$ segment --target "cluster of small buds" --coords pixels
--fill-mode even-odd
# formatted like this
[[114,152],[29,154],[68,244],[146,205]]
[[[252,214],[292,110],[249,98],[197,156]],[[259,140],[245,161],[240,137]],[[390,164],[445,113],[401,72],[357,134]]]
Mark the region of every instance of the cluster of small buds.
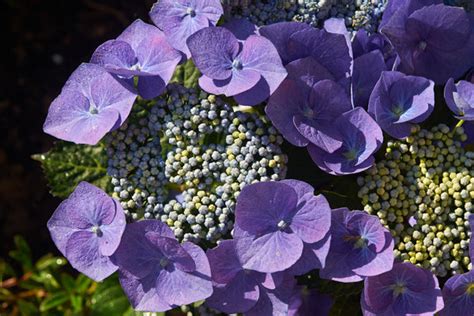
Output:
[[131,220],[156,218],[168,224],[179,239],[196,241],[205,240],[214,242],[230,232],[233,227],[233,214],[236,198],[243,187],[250,183],[283,179],[285,175],[287,158],[281,150],[282,138],[265,117],[261,117],[258,113],[236,111],[220,98],[197,91],[172,84],[162,96],[149,102],[140,101],[135,104],[133,112],[127,123],[107,138],[109,163],[108,172],[111,176],[114,189],[113,196],[120,200],[127,216]]
[[321,27],[326,19],[334,17],[344,19],[349,30],[356,31],[359,29],[365,29],[370,32],[376,31],[386,4],[388,0],[321,0],[275,1],[269,0],[267,1],[254,1],[237,3],[237,4],[230,2],[230,16],[247,18],[253,23],[259,26],[285,21],[295,21],[307,23],[316,27]]
[[408,261],[428,269],[442,277],[450,274],[461,273],[472,268],[468,251],[470,232],[468,218],[474,211],[474,152],[464,150],[461,143],[467,138],[461,126],[452,130],[442,123],[428,131],[415,127],[411,136],[402,141],[388,141],[384,161],[379,162],[358,179],[358,183],[361,188],[359,194],[366,211],[379,217],[381,221],[391,232],[395,240],[395,256],[404,261]]

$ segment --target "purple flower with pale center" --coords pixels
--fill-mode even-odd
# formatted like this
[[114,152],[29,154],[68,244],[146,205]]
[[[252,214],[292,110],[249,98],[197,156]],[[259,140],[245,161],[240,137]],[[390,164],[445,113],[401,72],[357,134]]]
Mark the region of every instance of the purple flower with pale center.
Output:
[[187,39],[192,35],[201,29],[216,25],[223,12],[223,8],[219,0],[159,0],[153,6],[150,12],[150,16],[154,24],[164,32],[169,42],[173,47],[182,52],[189,58],[191,55],[190,50],[187,45]]
[[86,182],[81,182],[70,196],[60,204],[48,222],[47,226],[54,242],[59,250],[68,260],[74,268],[96,281],[101,281],[109,276],[117,270],[117,266],[109,258],[118,248],[126,223],[123,209],[120,204],[100,189]]
[[164,33],[154,26],[143,22],[142,20],[138,19],[127,28],[117,39],[107,41],[96,49],[91,59],[91,63],[99,64],[109,72],[116,75],[125,81],[135,76],[139,77],[137,86],[140,96],[146,99],[154,98],[162,93],[172,76],[177,65],[181,59],[181,54],[168,43]]
[[442,290],[445,306],[443,310],[439,312],[439,316],[453,316],[468,315],[474,311],[474,270],[462,274],[454,275],[446,282]]
[[[272,273],[286,270],[295,264],[302,256],[305,244],[311,245],[323,240],[329,231],[331,211],[328,203],[322,195],[314,196],[312,187],[303,182],[295,180],[286,180],[277,182],[261,182],[249,185],[243,188],[237,200],[235,216],[234,238],[236,243],[236,250],[243,263],[243,268],[266,273]],[[300,267],[301,270],[317,268],[315,266]],[[322,248],[320,256],[323,260],[325,256]],[[309,260],[308,264],[313,265],[316,260]],[[324,242],[317,247],[324,248]]]
[[348,111],[352,108],[350,100],[344,89],[334,81],[330,80],[325,80],[317,81],[312,87],[290,79],[286,79],[270,98],[265,109],[267,115],[275,126],[290,143],[297,146],[306,146],[310,143],[314,144],[329,152],[333,152],[341,146],[341,142],[337,140],[333,135],[338,133],[333,128],[333,121],[343,113]]
[[474,64],[474,17],[470,16],[463,8],[447,6],[443,4],[427,5],[438,1],[407,0],[402,3],[397,2],[391,5],[389,12],[384,20],[381,32],[386,35],[397,51],[400,63],[397,69],[405,73],[425,77],[432,80],[437,84],[443,84],[450,78],[458,78],[471,68]]
[[382,131],[378,125],[368,113],[361,106],[344,113],[333,121],[333,129],[339,133],[335,137],[334,141],[338,141],[342,143],[340,147],[332,153],[324,150],[317,146],[312,144],[308,144],[308,151],[313,161],[317,164],[319,168],[328,173],[336,175],[352,174],[363,171],[371,167],[375,160],[373,155],[380,147],[383,141],[383,135]]
[[206,300],[206,304],[210,307],[218,310],[227,314],[236,313],[244,313],[247,315],[259,315],[258,311],[266,311],[262,315],[266,315],[287,314],[289,302],[291,295],[291,291],[294,286],[294,279],[290,276],[286,276],[282,273],[267,274],[243,268],[243,263],[236,250],[236,244],[235,240],[225,240],[220,242],[218,246],[207,251],[207,255],[210,263],[214,288],[212,296]]
[[445,99],[447,104],[451,111],[457,115],[455,117],[459,119],[473,121],[474,119],[474,82],[471,82],[462,80],[455,84],[452,78],[448,80],[448,81],[445,87],[444,94]]
[[444,306],[442,295],[439,287],[437,278],[429,271],[416,266],[410,263],[406,262],[404,263],[395,263],[392,270],[379,275],[366,278],[364,282],[364,288],[361,298],[361,305],[364,316],[376,316],[408,315],[431,316],[442,309]]
[[208,260],[203,250],[191,242],[179,243],[176,239],[171,229],[165,224],[158,220],[144,220],[127,225],[122,238],[122,242],[112,258],[115,264],[119,265],[119,277],[123,289],[134,309],[140,311],[162,312],[186,304],[205,299],[212,294],[211,272]]
[[326,294],[321,293],[314,289],[309,289],[305,287],[297,287],[298,290],[292,298],[290,305],[288,316],[305,316],[309,315],[314,316],[328,316],[332,307],[334,303],[330,296]]
[[227,29],[222,27],[210,27],[199,31],[188,39],[188,46],[192,54],[193,60],[203,75],[199,80],[200,87],[210,93],[233,96],[240,105],[255,105],[265,100],[276,90],[287,74],[276,49],[270,41],[264,37],[257,35],[251,35],[244,41],[239,41],[235,35]]
[[332,211],[331,230],[331,244],[325,267],[320,270],[320,276],[325,279],[329,279],[340,282],[358,282],[369,276],[374,276],[388,271],[392,269],[394,258],[393,252],[394,246],[394,241],[389,231],[381,225],[379,218],[360,211],[351,211],[346,208],[340,208]]
[[60,139],[80,144],[96,145],[106,133],[119,127],[128,116],[135,100],[136,95],[116,80],[113,76],[98,65],[83,63],[74,71],[67,81],[60,94],[52,103],[49,109],[47,117],[43,127],[44,132]]
[[374,89],[370,97],[368,111],[376,120],[380,127],[392,137],[401,139],[410,135],[413,124],[420,123],[428,118],[434,108],[434,82],[422,77],[412,76],[408,76],[396,71],[390,71],[388,72],[383,72]]

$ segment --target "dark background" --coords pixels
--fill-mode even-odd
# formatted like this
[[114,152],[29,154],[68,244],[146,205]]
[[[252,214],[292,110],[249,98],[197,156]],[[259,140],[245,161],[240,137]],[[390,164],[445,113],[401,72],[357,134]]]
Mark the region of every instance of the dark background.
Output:
[[47,252],[58,253],[50,239],[46,226],[46,222],[60,201],[49,194],[39,163],[30,159],[32,154],[48,151],[51,147],[54,139],[41,131],[50,102],[58,95],[63,84],[76,67],[82,62],[88,61],[95,48],[103,42],[116,37],[132,22],[138,18],[148,20],[148,12],[155,0],[0,0],[0,128],[0,257],[4,257],[12,247],[14,234],[22,234],[33,248],[33,253],[36,258]]

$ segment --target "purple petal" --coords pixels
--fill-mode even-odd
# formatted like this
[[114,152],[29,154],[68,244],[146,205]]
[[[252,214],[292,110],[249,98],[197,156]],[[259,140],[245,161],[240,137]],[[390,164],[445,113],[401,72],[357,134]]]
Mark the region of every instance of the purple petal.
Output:
[[254,307],[258,300],[260,295],[260,290],[252,274],[249,274],[244,271],[239,271],[229,283],[225,284],[221,284],[214,286],[213,295],[206,300],[206,305],[227,314],[238,313],[244,313]]
[[333,74],[313,57],[308,57],[302,58],[291,62],[286,65],[286,68],[288,72],[288,79],[291,79],[297,81],[301,80],[311,87],[319,81],[327,79],[331,80],[335,80]]
[[474,295],[471,293],[467,293],[468,287],[474,285],[474,271],[470,271],[464,274],[456,275],[452,276],[445,284],[442,290],[445,306],[443,310],[438,314],[441,316],[452,316],[467,315],[474,310]]
[[245,314],[249,316],[272,315],[287,315],[289,310],[289,306],[294,295],[295,291],[295,287],[296,283],[294,277],[288,276],[281,286],[280,286],[274,290],[269,290],[262,287],[260,289],[260,295],[259,300],[255,306],[250,310]]
[[314,188],[309,184],[303,181],[292,179],[285,179],[280,181],[280,182],[290,186],[294,189],[298,196],[298,200],[299,200],[309,193],[312,197],[314,194]]
[[291,267],[286,271],[292,275],[303,275],[315,269],[320,269],[325,266],[326,258],[328,254],[330,247],[331,237],[329,232],[323,239],[315,243],[311,244],[304,244],[303,252],[301,258]]
[[115,272],[119,268],[114,264],[113,264],[109,257],[100,254],[98,241],[99,237],[91,231],[77,231],[70,236],[66,245],[65,255],[70,263],[75,269],[96,281],[100,282]]
[[157,291],[155,287],[155,283],[156,279],[153,278],[137,279],[131,274],[123,270],[119,270],[119,277],[120,283],[133,308],[138,311],[155,312],[161,312],[169,310],[174,307],[163,300],[163,299]]
[[207,251],[207,257],[208,257],[212,273],[212,278],[215,283],[225,284],[229,282],[234,278],[236,274],[243,270],[243,268],[235,249],[235,242],[232,240],[222,240],[218,246],[214,248]]
[[278,229],[278,223],[282,220],[289,220],[296,213],[297,195],[293,188],[285,184],[276,182],[259,182],[244,187],[238,198],[235,213],[235,220],[240,229],[242,229],[256,236],[274,231]]
[[241,19],[232,18],[231,20],[227,22],[223,25],[222,26],[232,32],[236,38],[240,41],[245,41],[250,35],[254,35],[258,34],[257,26],[252,23],[248,20],[243,18]]
[[307,197],[303,200],[299,200],[299,208],[292,220],[290,226],[293,231],[297,235],[306,243],[314,243],[320,241],[328,233],[331,222],[331,210],[327,201],[323,195],[316,195],[318,196]]
[[160,234],[155,232],[149,232],[145,234],[146,239],[151,242],[154,246],[158,248],[164,256],[172,262],[175,267],[184,272],[191,272],[195,271],[196,267],[192,257],[188,254],[176,239],[160,236]]
[[259,29],[259,34],[269,39],[275,46],[282,60],[285,65],[294,60],[307,56],[305,51],[299,49],[303,45],[298,45],[298,43],[291,40],[291,35],[303,30],[310,29],[310,26],[304,23],[292,22],[282,22],[264,26]]
[[176,269],[169,271],[166,269],[161,270],[156,280],[156,291],[160,294],[163,299],[171,305],[184,305],[208,298],[212,293],[211,273],[209,263],[203,250],[197,246],[189,242],[185,242],[182,246],[192,257],[196,265],[196,271],[189,273]]
[[236,239],[236,249],[239,256],[244,263],[243,268],[266,273],[270,273],[282,271],[293,265],[301,256],[303,248],[303,243],[299,237],[294,234],[289,234],[281,231],[277,231],[256,238],[246,237]]
[[101,229],[102,235],[98,241],[99,249],[100,253],[106,256],[111,256],[117,249],[121,241],[121,237],[125,229],[126,223],[125,215],[122,207],[117,201],[113,200],[115,207],[115,211],[112,223],[107,223],[107,225],[102,225],[100,229]]
[[293,117],[300,112],[300,106],[306,103],[310,92],[309,88],[298,85],[295,81],[289,80],[285,80],[277,90],[271,96],[265,109],[266,114],[285,139],[294,145],[302,147],[308,145],[308,140],[298,131],[293,122]]
[[166,86],[166,82],[159,76],[141,76],[138,80],[138,84],[137,86],[140,96],[145,99],[152,99],[157,96],[161,94],[164,90]]
[[239,43],[236,37],[227,29],[220,27],[209,27],[199,31],[190,37],[187,42],[193,58],[193,60],[199,70],[205,75],[213,79],[222,80],[229,78],[232,74],[232,63],[239,51]]
[[99,65],[103,67],[109,72],[123,76],[132,76],[137,74],[137,71],[131,70],[131,67],[137,63],[137,59],[134,51],[130,45],[126,42],[118,40],[109,40],[98,47],[93,54],[91,59],[91,63]]
[[448,81],[445,87],[444,94],[445,99],[447,104],[451,111],[461,118],[466,120],[470,120],[474,119],[474,114],[470,114],[474,108],[474,84],[467,81],[460,80],[456,85],[451,77]]
[[383,70],[386,70],[385,62],[381,51],[376,50],[358,57],[354,60],[353,83],[354,102],[355,106],[367,107],[370,95]]

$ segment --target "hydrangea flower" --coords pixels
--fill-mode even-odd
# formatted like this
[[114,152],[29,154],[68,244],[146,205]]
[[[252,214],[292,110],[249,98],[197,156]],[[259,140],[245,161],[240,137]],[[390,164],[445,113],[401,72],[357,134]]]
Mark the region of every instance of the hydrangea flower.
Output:
[[474,80],[471,82],[462,80],[455,84],[453,79],[451,77],[446,84],[444,92],[444,96],[447,104],[451,111],[456,114],[456,118],[466,120],[474,120]]
[[176,240],[172,231],[166,224],[158,220],[145,220],[128,224],[122,238],[122,242],[113,256],[113,260],[119,267],[120,282],[123,289],[134,309],[141,311],[161,312],[182,305],[205,299],[212,294],[211,272],[208,260],[203,250],[191,242],[180,243]]
[[[267,315],[286,314],[294,285],[290,278],[285,278],[283,273],[269,274],[248,270],[243,267],[243,262],[237,253],[235,240],[225,240],[220,242],[218,246],[207,251],[207,255],[210,263],[214,288],[212,296],[206,300],[206,304],[210,307],[228,314],[235,313],[244,313],[247,315]],[[258,313],[265,311],[265,313],[260,314]]]
[[159,0],[153,6],[150,12],[150,16],[154,24],[164,32],[172,46],[185,54],[189,58],[191,54],[186,42],[191,35],[204,28],[211,26],[215,26],[223,13],[223,9],[220,0]]
[[314,196],[312,187],[301,181],[293,180],[289,182],[259,182],[244,187],[237,199],[235,215],[234,237],[236,241],[236,250],[243,263],[244,268],[266,273],[271,273],[285,270],[292,266],[301,258],[305,244],[313,244],[324,239],[329,229],[331,212],[327,201],[322,195]]
[[383,54],[380,50],[374,50],[355,59],[354,63],[352,81],[353,105],[367,108],[370,96],[383,71],[386,70],[386,65]]
[[431,1],[407,0],[405,1],[394,1],[385,13],[383,24],[381,32],[387,36],[397,51],[400,63],[397,69],[405,73],[422,76],[432,80],[437,84],[443,84],[450,78],[458,78],[472,67],[474,63],[474,18],[461,8],[447,6],[442,4],[429,5],[440,1]]
[[445,307],[439,314],[441,316],[451,316],[468,315],[469,313],[474,311],[474,270],[466,273],[452,276],[445,284],[442,290]]
[[381,225],[380,221],[377,217],[361,211],[351,211],[346,208],[340,208],[332,211],[331,230],[331,244],[325,267],[320,270],[320,275],[322,278],[329,279],[340,282],[355,282],[360,281],[369,276],[374,276],[391,270],[394,260],[393,250],[394,246],[394,241],[389,231]]
[[263,36],[252,35],[240,44],[235,35],[227,29],[222,27],[208,27],[197,32],[188,39],[188,46],[191,52],[194,62],[203,75],[199,80],[200,87],[208,92],[216,94],[223,94],[227,96],[234,96],[235,100],[243,105],[255,105],[265,100],[274,92],[287,75],[277,51],[271,42]]
[[108,132],[120,126],[128,116],[136,98],[135,94],[123,86],[110,74],[98,65],[83,63],[74,71],[67,81],[60,94],[52,103],[49,109],[47,117],[43,127],[44,132],[60,139],[80,144],[95,145]]
[[391,136],[399,139],[404,138],[410,135],[413,124],[422,122],[430,115],[433,110],[435,101],[434,94],[434,83],[426,78],[414,76],[408,76],[396,71],[391,71],[387,72],[383,72],[374,89],[370,97],[368,111],[374,117],[381,128]]
[[95,186],[86,182],[81,182],[70,196],[60,204],[48,222],[47,226],[54,242],[59,250],[68,260],[75,269],[97,281],[101,281],[116,271],[117,267],[109,258],[119,246],[126,223],[123,210],[119,203]]
[[391,70],[394,64],[397,55],[393,47],[390,43],[385,36],[379,33],[374,33],[369,35],[367,31],[363,30],[357,31],[352,40],[352,44],[353,58],[356,59],[368,53],[375,51],[380,51],[383,55],[387,70]]
[[274,125],[291,144],[298,146],[305,146],[311,143],[316,145],[327,151],[332,152],[341,146],[341,142],[332,136],[337,132],[333,130],[333,121],[343,113],[352,109],[351,102],[344,89],[334,81],[330,80],[323,80],[317,82],[311,87],[294,80],[286,79],[270,98],[265,109],[266,113]]
[[437,278],[429,271],[418,267],[410,263],[396,263],[391,271],[379,275],[366,278],[364,282],[364,289],[361,298],[361,305],[364,316],[387,315],[411,315],[430,316],[441,310],[444,306],[443,299],[439,287]]
[[363,171],[371,167],[375,161],[373,155],[378,150],[382,143],[383,139],[383,134],[381,129],[368,113],[360,106],[341,115],[333,121],[334,130],[338,131],[339,135],[335,137],[335,141],[339,141],[343,144],[332,153],[324,150],[312,144],[308,144],[308,152],[315,163],[323,170],[331,174],[338,175],[351,174]]
[[154,98],[162,93],[172,76],[177,65],[181,59],[181,54],[168,43],[164,33],[154,26],[137,19],[116,39],[107,41],[96,49],[91,59],[91,63],[99,64],[109,72],[119,76],[119,78],[129,79],[135,76],[139,77],[137,86],[140,96],[146,99]]

